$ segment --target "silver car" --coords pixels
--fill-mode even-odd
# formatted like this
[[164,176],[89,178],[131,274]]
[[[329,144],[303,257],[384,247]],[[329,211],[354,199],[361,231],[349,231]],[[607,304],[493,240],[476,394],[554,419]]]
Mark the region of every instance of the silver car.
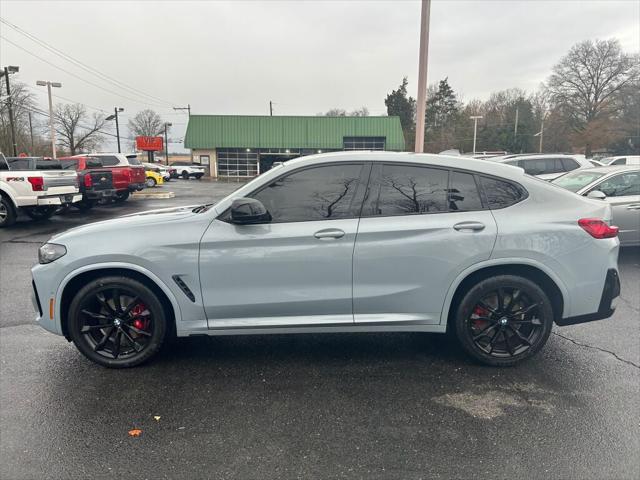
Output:
[[383,152],[341,152],[297,158],[254,179],[217,204],[151,211],[78,227],[51,238],[39,251],[40,263],[32,269],[37,322],[46,329],[69,339],[88,358],[107,367],[132,367],[153,357],[169,336],[344,332],[453,332],[468,355],[489,365],[510,366],[537,353],[546,342],[553,324],[565,325],[607,318],[613,313],[612,301],[619,295],[617,229],[610,225],[611,207],[605,202],[586,198],[526,175],[521,168],[468,158]]
[[604,201],[612,207],[612,223],[619,227],[619,238],[622,246],[640,246],[640,166],[615,166],[613,167],[603,167],[571,172],[552,181],[557,185],[579,194]]
[[558,154],[523,154],[489,158],[489,160],[504,163],[523,168],[527,174],[549,181],[563,175],[567,172],[579,169],[591,168],[598,165],[591,160],[586,159],[584,155],[556,153]]

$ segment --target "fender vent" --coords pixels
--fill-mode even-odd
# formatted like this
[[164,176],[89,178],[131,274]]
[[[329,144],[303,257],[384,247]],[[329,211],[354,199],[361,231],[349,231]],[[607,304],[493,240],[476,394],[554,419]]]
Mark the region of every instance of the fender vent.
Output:
[[183,292],[191,301],[195,303],[195,296],[193,293],[182,279],[181,279],[179,275],[173,275],[172,277],[175,282],[180,288]]

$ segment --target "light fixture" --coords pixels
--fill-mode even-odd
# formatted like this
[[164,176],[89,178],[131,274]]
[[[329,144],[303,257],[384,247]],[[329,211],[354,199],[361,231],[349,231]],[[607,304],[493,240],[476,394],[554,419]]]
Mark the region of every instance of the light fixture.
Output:
[[246,152],[251,152],[251,149],[250,148],[246,148]]
[[322,153],[322,150],[317,150],[318,155],[319,154]]
[[287,154],[291,152],[289,151],[291,150],[287,149],[285,151]]

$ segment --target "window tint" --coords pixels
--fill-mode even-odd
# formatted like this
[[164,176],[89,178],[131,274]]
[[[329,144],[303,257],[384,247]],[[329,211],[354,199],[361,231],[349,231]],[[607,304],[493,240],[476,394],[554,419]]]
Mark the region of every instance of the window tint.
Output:
[[35,159],[36,169],[39,170],[59,170],[62,168],[59,161],[51,159],[47,160],[41,158]]
[[115,166],[119,164],[119,160],[116,156],[112,156],[106,155],[108,156],[101,156],[100,159],[101,159],[104,166]]
[[61,167],[62,169],[67,170],[74,170],[76,169],[78,164],[78,160],[76,159],[68,159],[66,160],[62,160],[60,161]]
[[616,197],[634,195],[640,195],[640,172],[631,172],[614,176],[604,181],[593,189],[599,190],[609,197]]
[[137,157],[133,156],[129,157],[127,157],[127,159],[130,165],[141,165],[141,163],[138,159]]
[[349,164],[345,165],[332,165],[307,169],[293,173],[276,181],[250,197],[261,201],[271,214],[274,223],[309,221],[346,218],[354,217],[352,204],[363,164]]
[[574,159],[568,158],[563,158],[561,159],[564,169],[564,171],[571,171],[577,169],[579,166],[578,161],[577,163]]
[[449,206],[449,210],[453,212],[458,211],[474,211],[483,209],[482,203],[476,183],[473,175],[471,174],[453,171],[450,175],[448,196]]
[[102,159],[98,158],[87,158],[85,164],[87,169],[96,168],[101,168],[103,165]]
[[482,188],[484,191],[488,204],[489,208],[494,209],[504,208],[514,204],[525,198],[526,195],[522,188],[509,182],[488,177],[481,176],[480,179]]
[[530,175],[537,175],[557,173],[566,171],[561,158],[550,158],[548,159],[529,159],[522,161],[522,165],[524,168],[526,173]]
[[620,158],[609,164],[612,165],[625,165],[626,163],[626,158]]
[[32,163],[30,158],[9,158],[7,160],[10,170],[32,170]]
[[386,216],[446,212],[448,211],[447,195],[448,179],[448,171],[427,167],[385,164],[382,168],[379,183],[379,194],[374,214]]
[[4,157],[2,156],[0,156],[0,170],[8,170],[8,166],[6,161]]

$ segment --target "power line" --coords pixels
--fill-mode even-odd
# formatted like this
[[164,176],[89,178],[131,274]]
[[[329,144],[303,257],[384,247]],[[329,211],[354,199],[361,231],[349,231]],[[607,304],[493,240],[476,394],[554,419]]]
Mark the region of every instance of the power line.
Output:
[[0,17],[0,22],[8,26],[17,32],[43,47],[51,52],[72,63],[86,71],[119,88],[124,88],[137,95],[142,95],[154,101],[158,101],[169,106],[175,106],[175,103],[156,97],[134,87],[128,85],[78,60],[35,36],[16,25]]
[[13,42],[2,35],[0,36],[3,40],[11,44],[15,47],[51,66],[88,84],[98,88],[112,94],[120,97],[127,100],[144,105],[154,107],[160,106],[166,109],[166,107],[161,105],[148,103],[128,97],[114,91],[110,90],[90,81],[83,78],[41,57]]

